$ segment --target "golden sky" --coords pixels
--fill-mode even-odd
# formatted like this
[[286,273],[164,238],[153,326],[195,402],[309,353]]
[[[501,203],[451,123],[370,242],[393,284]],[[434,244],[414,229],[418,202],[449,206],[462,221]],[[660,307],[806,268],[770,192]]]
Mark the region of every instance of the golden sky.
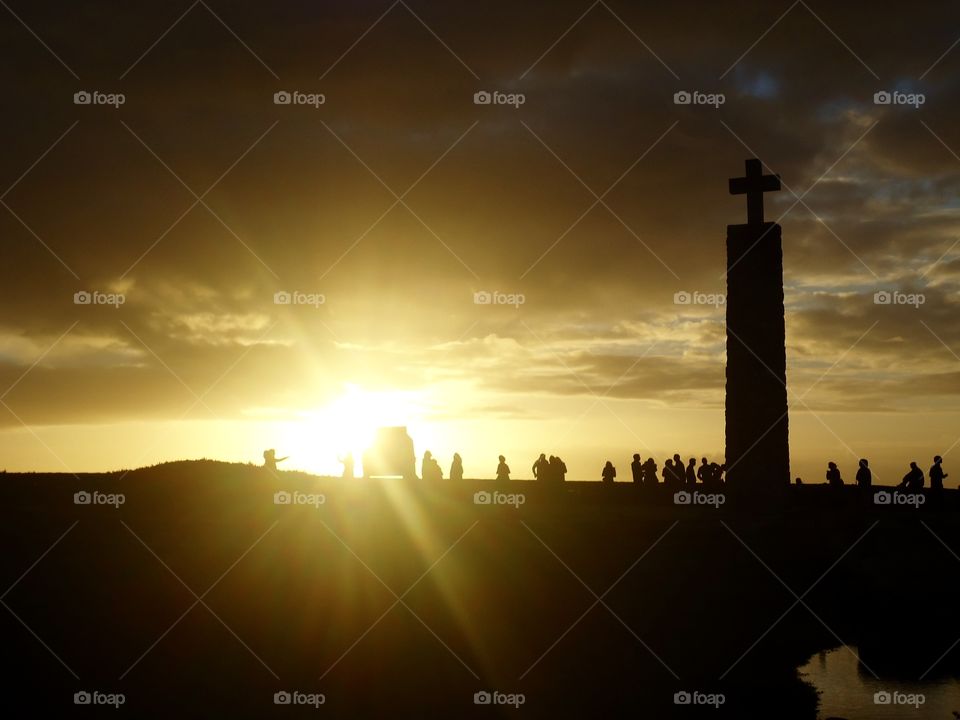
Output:
[[[722,305],[677,304],[676,293],[724,293],[725,225],[745,221],[745,200],[727,195],[727,177],[742,175],[744,158],[756,155],[783,178],[785,190],[766,197],[767,217],[783,224],[793,474],[819,482],[830,459],[852,480],[858,456],[869,457],[881,481],[899,480],[909,462],[949,454],[960,435],[960,324],[959,320],[960,48],[950,51],[957,31],[941,22],[951,5],[935,2],[911,9],[847,3],[790,5],[686,3],[640,8],[625,2],[513,3],[365,2],[199,4],[191,10],[96,1],[55,13],[23,3],[0,19],[4,48],[0,228],[5,269],[0,308],[0,465],[10,470],[105,470],[196,456],[256,462],[273,446],[289,467],[334,473],[337,454],[381,423],[409,424],[419,454],[430,448],[446,468],[453,451],[462,453],[467,476],[492,476],[500,452],[523,478],[539,451],[563,455],[573,478],[595,479],[608,458],[627,476],[630,454],[723,457],[724,314]],[[724,94],[722,106],[674,104],[677,91]],[[875,104],[875,92],[923,93],[923,105]],[[474,104],[478,90],[524,95],[522,105]],[[77,91],[125,95],[120,106],[73,103]],[[323,105],[274,103],[278,91],[324,94]],[[124,295],[123,305],[74,304],[81,292]],[[898,292],[924,302],[876,304],[876,292]],[[499,293],[505,304],[477,304],[478,293]],[[298,304],[276,304],[276,293],[297,293]]]

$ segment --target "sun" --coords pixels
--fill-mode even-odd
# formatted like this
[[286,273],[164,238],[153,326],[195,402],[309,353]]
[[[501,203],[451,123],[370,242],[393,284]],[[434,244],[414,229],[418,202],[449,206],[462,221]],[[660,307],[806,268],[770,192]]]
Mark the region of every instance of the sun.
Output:
[[371,390],[354,383],[345,383],[339,396],[324,406],[308,413],[309,436],[313,439],[306,454],[313,458],[312,466],[324,474],[338,474],[343,469],[339,461],[349,453],[354,456],[356,474],[362,473],[362,453],[370,446],[378,427],[401,425],[407,426],[412,437],[425,441],[423,419],[425,415],[424,399],[418,391],[380,390]]

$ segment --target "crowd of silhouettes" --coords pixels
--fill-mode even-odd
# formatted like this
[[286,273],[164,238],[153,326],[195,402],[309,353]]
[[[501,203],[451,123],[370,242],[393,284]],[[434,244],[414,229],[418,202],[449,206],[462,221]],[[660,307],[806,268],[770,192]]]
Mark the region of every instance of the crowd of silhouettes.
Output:
[[[926,476],[915,460],[909,463],[909,469],[896,487],[902,492],[919,492],[925,488]],[[862,490],[867,490],[873,487],[873,475],[867,458],[859,459],[858,467],[855,478],[856,487]],[[944,490],[943,480],[949,475],[942,468],[942,457],[938,455],[933,458],[933,464],[929,469],[930,486],[931,490]],[[825,477],[829,486],[837,488],[845,486],[838,466],[835,462],[829,461]],[[802,485],[801,478],[796,478],[796,485]]]
[[[654,487],[660,485],[672,490],[693,489],[699,482],[706,490],[723,486],[726,465],[708,461],[707,457],[702,457],[699,466],[692,456],[685,465],[679,452],[666,460],[661,472],[653,456],[644,460],[636,453],[632,456],[631,469],[632,483],[642,487]],[[541,453],[531,467],[534,480],[549,484],[564,483],[568,467],[560,457]],[[914,460],[896,489],[903,492],[918,492],[924,489],[927,476]],[[426,450],[421,461],[421,477],[425,480],[443,480],[443,472],[432,451]],[[942,491],[948,474],[943,471],[941,455],[936,455],[929,470],[930,490]],[[855,477],[856,487],[868,491],[873,485],[873,475],[867,458],[859,459]],[[845,486],[838,464],[830,460],[825,476],[828,486],[836,488]],[[456,481],[463,480],[463,462],[459,453],[454,453],[448,478]],[[278,463],[289,458],[277,458],[274,448],[263,451],[264,468],[276,472]],[[499,455],[495,478],[501,482],[509,481],[511,472],[504,455]],[[600,473],[602,483],[613,484],[618,474],[611,460],[607,460]],[[337,458],[343,464],[343,478],[354,478],[354,459],[351,452]],[[799,476],[794,483],[799,486],[804,484]]]
[[557,456],[551,455],[549,458],[542,452],[532,466],[532,471],[534,479],[538,481],[551,484],[558,483],[562,483],[566,480],[567,467],[564,461]]

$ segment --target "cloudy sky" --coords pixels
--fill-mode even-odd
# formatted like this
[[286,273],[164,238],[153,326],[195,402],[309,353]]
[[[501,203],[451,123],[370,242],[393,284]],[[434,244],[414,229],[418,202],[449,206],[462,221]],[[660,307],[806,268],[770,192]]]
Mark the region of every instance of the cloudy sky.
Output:
[[[784,190],[766,197],[767,217],[783,224],[793,474],[818,482],[831,459],[852,479],[858,456],[869,456],[882,482],[899,479],[909,462],[944,454],[949,472],[960,431],[960,301],[960,13],[947,1],[911,6],[820,2],[634,4],[622,0],[470,3],[422,0],[328,2],[36,3],[11,0],[0,11],[3,65],[0,235],[5,269],[0,308],[0,464],[10,470],[107,470],[187,457],[256,461],[272,446],[291,468],[336,472],[336,455],[378,424],[408,424],[420,453],[429,447],[445,464],[460,450],[468,476],[491,476],[501,451],[521,477],[540,451],[563,455],[574,478],[594,479],[608,457],[627,475],[630,454],[722,457],[724,358],[725,225],[745,220],[745,201],[727,194],[727,182],[754,155],[783,177]],[[709,103],[676,104],[681,90]],[[677,293],[692,293],[702,304],[676,302]],[[476,104],[482,90],[505,103]],[[874,102],[881,90],[894,95],[890,105]],[[294,103],[276,104],[277,92],[291,93]]]

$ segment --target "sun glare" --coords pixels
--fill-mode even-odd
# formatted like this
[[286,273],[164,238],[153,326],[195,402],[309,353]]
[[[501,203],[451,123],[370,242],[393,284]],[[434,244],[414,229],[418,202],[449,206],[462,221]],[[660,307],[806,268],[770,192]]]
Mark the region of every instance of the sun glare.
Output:
[[302,456],[311,458],[308,469],[323,474],[340,474],[342,467],[340,459],[350,452],[355,459],[355,472],[359,475],[362,471],[362,453],[370,445],[378,427],[400,425],[408,427],[411,436],[423,442],[423,419],[425,415],[423,399],[418,392],[402,391],[373,391],[352,383],[347,383],[338,397],[324,406],[306,414],[308,436],[301,438]]

